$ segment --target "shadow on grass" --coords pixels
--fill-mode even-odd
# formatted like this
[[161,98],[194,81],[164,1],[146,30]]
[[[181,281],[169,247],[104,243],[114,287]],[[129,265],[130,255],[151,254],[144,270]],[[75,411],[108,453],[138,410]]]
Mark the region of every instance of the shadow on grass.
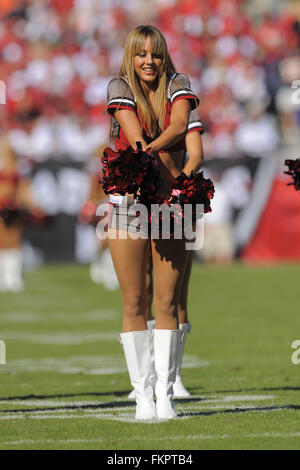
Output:
[[199,416],[205,416],[221,414],[238,413],[252,412],[263,411],[263,412],[267,411],[271,411],[286,410],[290,409],[295,410],[300,410],[300,405],[296,405],[290,404],[292,405],[276,406],[262,407],[240,408],[211,411],[204,411],[194,412],[182,413],[178,414],[179,418]]
[[[125,402],[121,401],[119,402],[115,401],[106,403],[85,405],[68,405],[52,407],[48,407],[20,409],[0,410],[0,413],[29,413],[49,411],[70,410],[75,410],[79,411],[89,409],[101,410],[106,409],[116,408],[116,409],[132,407],[135,406],[135,402],[131,401]],[[220,410],[208,411],[204,411],[183,413],[179,413],[178,416],[180,418],[200,416],[206,416],[222,414],[229,413],[241,413],[262,411],[263,412],[267,411],[292,410],[300,410],[300,405],[290,404],[292,405],[277,406],[240,408]],[[191,400],[185,398],[185,402],[191,401]],[[193,401],[200,401],[195,399]]]
[[[49,411],[70,410],[76,410],[78,411],[90,409],[101,410],[116,408],[116,409],[132,407],[136,405],[134,400],[129,400],[127,401],[112,401],[104,403],[94,404],[87,404],[83,405],[79,404],[73,404],[67,405],[60,406],[58,401],[57,406],[49,407],[7,409],[0,410],[0,413],[29,413]],[[269,411],[286,410],[290,409],[295,410],[300,410],[300,405],[290,404],[289,405],[239,408],[219,410],[200,411],[181,413],[177,414],[179,418],[199,416],[205,416],[228,413],[243,413],[251,411]],[[0,398],[0,401],[12,401],[21,400],[40,399],[59,398],[85,396],[121,396],[128,395],[128,391],[117,391],[119,392],[97,393],[92,393],[92,392],[76,394],[39,395],[32,394],[30,395],[14,397]],[[176,404],[186,404],[198,402],[205,402],[208,397],[190,397],[186,398],[180,398],[176,399]],[[257,389],[233,390],[236,392],[259,390],[270,390],[289,389],[296,390],[299,388],[291,387],[285,387],[283,388],[271,388]]]
[[72,397],[89,396],[120,396],[128,395],[129,391],[125,390],[127,391],[104,392],[87,392],[67,394],[40,395],[33,394],[21,396],[0,397],[0,405],[2,401],[27,400],[34,399],[39,399],[62,398]]
[[121,408],[125,408],[134,406],[136,402],[130,401],[126,402],[122,401],[118,402],[117,400],[113,402],[101,403],[97,404],[79,405],[72,405],[70,402],[70,405],[47,407],[19,409],[1,410],[0,409],[0,413],[18,413],[31,412],[29,413],[36,412],[49,411],[70,410],[79,410],[77,411],[88,409],[96,409],[102,410],[100,409]]
[[[120,408],[126,408],[130,407],[135,406],[136,402],[131,400],[127,401],[114,401],[105,403],[93,404],[79,405],[70,403],[70,405],[59,406],[59,401],[58,406],[48,407],[14,409],[4,410],[6,409],[0,410],[0,413],[13,413],[36,412],[46,411],[69,410],[101,409]],[[98,395],[94,393],[86,394],[72,395],[74,394],[40,396],[36,395],[28,395],[24,397],[9,397],[8,400],[12,401],[23,399],[25,400],[34,398],[37,399],[42,399],[57,398],[75,396]],[[176,399],[176,403],[186,403],[197,402],[205,400],[205,398],[197,397],[199,398],[193,397],[189,398]],[[0,398],[0,403],[5,400],[4,398]]]

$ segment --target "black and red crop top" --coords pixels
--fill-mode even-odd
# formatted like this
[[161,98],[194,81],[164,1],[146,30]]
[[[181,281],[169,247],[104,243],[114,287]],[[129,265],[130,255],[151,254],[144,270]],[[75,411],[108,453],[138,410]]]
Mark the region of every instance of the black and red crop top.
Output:
[[[124,150],[130,145],[123,130],[118,122],[113,116],[115,111],[124,109],[133,111],[137,113],[136,101],[127,81],[123,78],[114,78],[109,82],[107,90],[107,110],[112,116],[112,136],[115,142],[115,151]],[[197,108],[199,104],[199,100],[195,94],[191,89],[189,80],[186,75],[179,73],[175,73],[168,78],[167,87],[167,94],[168,98],[167,105],[167,110],[164,129],[169,126],[172,106],[175,101],[182,99],[188,99],[191,103],[191,108],[187,132],[199,131],[202,135],[204,131],[203,126],[200,120]],[[185,150],[185,139],[183,138],[171,147],[167,151]],[[147,129],[143,125],[146,138],[148,136]]]

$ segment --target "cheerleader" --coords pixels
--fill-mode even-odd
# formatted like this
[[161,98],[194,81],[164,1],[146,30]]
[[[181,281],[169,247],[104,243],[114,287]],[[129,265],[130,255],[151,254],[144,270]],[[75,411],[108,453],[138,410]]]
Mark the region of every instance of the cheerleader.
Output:
[[16,196],[18,192],[20,183],[20,177],[17,169],[16,158],[10,146],[8,139],[2,137],[0,143],[0,238],[0,291],[20,291],[23,287],[21,251],[20,248],[23,224],[20,215],[19,205]]
[[[181,368],[187,336],[191,331],[191,324],[188,318],[187,304],[189,283],[192,265],[193,257],[192,251],[186,251],[187,262],[180,289],[178,304],[178,315],[179,329],[184,332],[179,346],[178,361],[175,382],[173,386],[174,398],[185,398],[190,397],[190,394],[183,384],[181,376]],[[184,174],[190,175],[193,172],[197,173],[203,164],[203,150],[201,136],[204,131],[203,126],[199,118],[198,110],[194,109],[190,113],[187,135],[185,139],[188,158],[183,167]],[[151,254],[150,254],[147,271],[147,277],[148,306],[146,316],[147,326],[151,333],[155,327],[155,319],[152,311],[153,289],[152,262]],[[134,390],[129,394],[128,398],[134,398]],[[151,353],[153,356],[153,346],[151,340]],[[154,383],[156,379],[154,376]],[[152,335],[149,337],[152,339]]]
[[24,286],[22,271],[23,267],[21,245],[25,220],[33,220],[38,221],[42,220],[43,216],[42,212],[32,203],[29,178],[25,178],[19,171],[17,158],[11,147],[9,139],[3,136],[0,140],[0,291],[5,292],[7,291],[18,292],[22,290]]
[[[181,337],[177,317],[180,288],[188,261],[185,249],[186,239],[167,239],[149,240],[147,227],[142,227],[138,238],[130,236],[131,226],[130,207],[135,205],[135,198],[129,194],[121,195],[117,192],[110,196],[109,244],[121,291],[123,307],[123,330],[120,335],[131,382],[136,396],[136,419],[175,419],[177,415],[172,401]],[[108,111],[112,117],[112,133],[117,151],[124,150],[130,146],[135,150],[139,141],[143,150],[154,156],[158,162],[160,174],[157,184],[157,200],[170,198],[174,180],[181,174],[182,164],[185,153],[185,141],[190,111],[199,105],[198,97],[191,91],[188,77],[175,71],[167,50],[166,42],[160,31],[151,25],[136,27],[129,35],[126,41],[124,55],[118,78],[114,78],[108,85]],[[156,323],[153,334],[154,364],[151,359],[150,348],[150,335],[145,318],[148,305],[146,275],[150,249],[152,255],[154,280],[153,293],[153,302],[156,314]],[[126,226],[120,216],[125,213],[129,215]],[[155,393],[156,403],[154,402],[153,375],[156,375]]]

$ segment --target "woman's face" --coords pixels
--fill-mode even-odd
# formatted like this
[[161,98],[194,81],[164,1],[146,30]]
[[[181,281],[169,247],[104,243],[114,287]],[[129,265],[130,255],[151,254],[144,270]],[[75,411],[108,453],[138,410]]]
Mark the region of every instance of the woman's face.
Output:
[[162,57],[151,53],[151,41],[149,36],[148,36],[145,43],[143,48],[134,58],[134,68],[136,73],[140,79],[144,82],[149,85],[153,84],[159,75],[161,67],[163,62]]

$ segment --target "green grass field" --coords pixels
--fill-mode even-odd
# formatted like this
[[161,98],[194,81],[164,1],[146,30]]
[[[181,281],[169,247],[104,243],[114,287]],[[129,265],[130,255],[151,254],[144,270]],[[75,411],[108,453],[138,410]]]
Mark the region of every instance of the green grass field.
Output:
[[0,339],[5,340],[7,351],[7,365],[0,365],[0,449],[103,449],[110,450],[133,449],[177,450],[211,449],[300,449],[300,366],[292,363],[292,342],[300,339],[300,304],[299,293],[300,265],[284,265],[268,267],[246,267],[238,264],[228,267],[206,266],[195,264],[192,272],[189,307],[192,330],[187,340],[183,374],[184,383],[193,396],[189,399],[176,400],[177,420],[152,423],[134,423],[134,402],[128,399],[130,384],[118,338],[121,325],[121,299],[119,291],[108,292],[90,281],[87,266],[47,266],[26,274],[26,290],[19,294],[0,294]]

